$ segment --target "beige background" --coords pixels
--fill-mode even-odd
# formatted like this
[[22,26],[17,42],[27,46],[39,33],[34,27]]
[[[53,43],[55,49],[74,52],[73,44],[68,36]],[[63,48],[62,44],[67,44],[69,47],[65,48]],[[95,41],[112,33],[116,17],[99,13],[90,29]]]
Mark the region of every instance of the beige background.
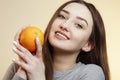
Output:
[[[38,26],[44,31],[49,21],[49,20],[56,9],[63,3],[69,0],[0,0],[0,80],[1,80],[5,72],[8,67],[12,62],[12,58],[17,58],[17,57],[12,51],[13,44],[12,46],[12,44],[14,35],[21,25],[22,26],[30,24],[33,25]],[[111,72],[111,76],[112,80],[120,80],[120,57],[120,46],[119,48],[120,42],[120,4],[119,6],[120,0],[86,0],[90,2],[91,2],[96,5],[96,6],[100,12],[103,18],[105,25],[107,37],[107,41],[108,53],[110,68]]]

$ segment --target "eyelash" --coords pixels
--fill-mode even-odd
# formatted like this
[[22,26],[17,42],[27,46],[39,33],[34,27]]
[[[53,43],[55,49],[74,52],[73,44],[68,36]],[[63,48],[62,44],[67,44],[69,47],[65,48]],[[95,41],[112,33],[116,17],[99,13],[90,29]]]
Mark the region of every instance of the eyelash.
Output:
[[83,28],[83,26],[81,24],[77,23],[75,23],[76,27],[79,28]]
[[67,18],[63,15],[59,14],[58,17],[62,19],[66,19]]
[[[66,17],[64,15],[60,14],[59,13],[58,18],[62,19],[66,19]],[[75,23],[75,26],[78,28],[82,28],[84,27],[80,24],[79,23]]]

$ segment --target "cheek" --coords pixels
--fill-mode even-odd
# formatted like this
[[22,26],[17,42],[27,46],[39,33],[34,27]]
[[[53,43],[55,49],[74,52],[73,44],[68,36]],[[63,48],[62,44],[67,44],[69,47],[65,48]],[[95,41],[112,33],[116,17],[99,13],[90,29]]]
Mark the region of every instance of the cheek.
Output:
[[51,26],[50,33],[49,32],[49,37],[48,38],[53,36],[55,31],[58,27],[58,24],[57,26],[56,22],[55,20]]
[[61,21],[57,19],[55,19],[52,25],[52,28],[57,27],[61,24]]
[[54,35],[54,29],[51,28],[48,38],[49,42],[54,41],[52,39]]
[[78,48],[82,48],[87,42],[89,37],[89,35],[84,33],[76,33],[78,34],[73,34],[73,35],[72,39],[74,43],[72,44],[77,45]]

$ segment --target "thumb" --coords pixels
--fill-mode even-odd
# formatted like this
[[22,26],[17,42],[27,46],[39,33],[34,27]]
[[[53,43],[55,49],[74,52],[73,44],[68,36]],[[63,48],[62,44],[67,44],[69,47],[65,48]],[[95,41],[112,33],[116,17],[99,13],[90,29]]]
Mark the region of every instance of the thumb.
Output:
[[36,48],[37,46],[36,53],[37,58],[38,57],[42,57],[42,48],[39,38],[36,38]]

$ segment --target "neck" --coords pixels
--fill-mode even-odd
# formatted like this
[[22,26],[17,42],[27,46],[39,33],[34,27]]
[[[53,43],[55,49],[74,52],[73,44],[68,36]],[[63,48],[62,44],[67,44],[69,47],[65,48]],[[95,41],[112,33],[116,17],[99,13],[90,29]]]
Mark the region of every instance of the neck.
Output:
[[54,52],[54,64],[53,64],[55,72],[56,71],[65,71],[73,68],[76,64],[76,59],[78,55],[78,52],[76,53],[63,52],[57,51],[58,52]]

